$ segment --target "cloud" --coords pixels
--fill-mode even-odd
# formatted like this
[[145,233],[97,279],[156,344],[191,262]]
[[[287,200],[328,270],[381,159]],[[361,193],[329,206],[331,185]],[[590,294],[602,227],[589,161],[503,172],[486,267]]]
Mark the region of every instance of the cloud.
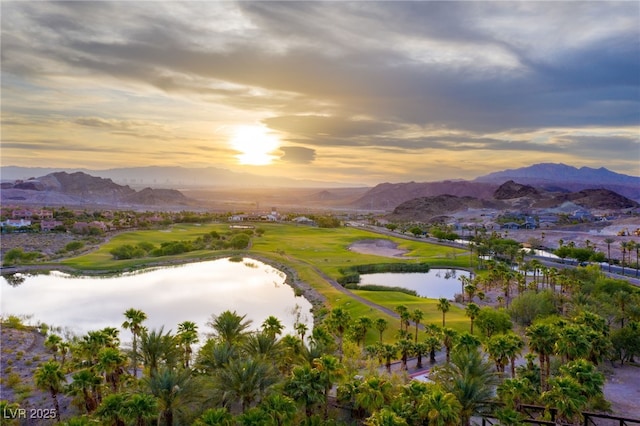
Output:
[[[640,124],[640,57],[638,4],[631,2],[198,2],[77,2],[8,2],[2,4],[2,77],[3,115],[12,117],[6,130],[8,138],[15,141],[29,121],[44,124],[57,121],[77,125],[86,137],[100,132],[114,136],[113,146],[123,143],[116,138],[136,137],[141,139],[207,141],[211,127],[260,122],[277,131],[288,146],[282,161],[318,165],[318,159],[341,149],[367,148],[387,153],[400,169],[407,163],[403,156],[432,150],[476,156],[478,151],[537,153],[559,156],[569,153],[588,162],[603,158],[628,162],[628,152],[639,149],[627,130],[619,138],[607,139],[618,129],[637,129]],[[611,142],[606,152],[592,139],[601,137]],[[60,140],[67,140],[69,128],[59,125]],[[216,139],[217,150],[224,150],[224,136]]]
[[281,146],[279,149],[284,152],[284,155],[279,159],[285,162],[295,163],[302,164],[310,164],[315,160],[316,156],[316,150],[304,147],[296,146]]

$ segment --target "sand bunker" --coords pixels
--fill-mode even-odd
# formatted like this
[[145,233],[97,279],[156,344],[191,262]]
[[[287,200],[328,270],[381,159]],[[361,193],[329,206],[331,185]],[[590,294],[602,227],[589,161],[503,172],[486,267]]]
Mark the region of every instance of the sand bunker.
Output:
[[349,246],[348,249],[358,253],[375,255],[387,257],[399,257],[404,255],[408,251],[403,249],[399,249],[397,244],[393,241],[382,239],[370,239],[358,241]]

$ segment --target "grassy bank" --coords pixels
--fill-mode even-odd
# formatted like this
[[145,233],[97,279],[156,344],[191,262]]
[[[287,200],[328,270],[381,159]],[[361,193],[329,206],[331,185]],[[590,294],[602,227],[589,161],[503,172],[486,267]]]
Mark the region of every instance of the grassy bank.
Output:
[[[250,249],[240,251],[234,250],[200,250],[173,256],[151,257],[115,261],[110,253],[112,249],[127,244],[134,245],[145,242],[158,246],[163,243],[184,240],[193,240],[213,230],[221,234],[229,231],[228,224],[208,224],[204,225],[180,224],[165,230],[151,230],[130,232],[116,235],[94,252],[62,261],[63,265],[81,271],[119,272],[125,270],[132,270],[160,264],[183,263],[236,255],[255,256],[275,265],[282,265],[296,272],[298,279],[306,283],[322,296],[330,307],[343,306],[354,318],[365,315],[374,319],[382,317],[389,321],[389,330],[400,328],[398,321],[385,313],[370,307],[348,296],[328,284],[323,274],[334,280],[341,275],[340,270],[357,265],[381,263],[416,263],[425,262],[432,266],[469,267],[469,259],[463,250],[417,241],[379,235],[362,229],[346,228],[331,229],[279,224],[258,224],[264,231],[263,236],[253,236]],[[404,304],[412,309],[419,308],[425,311],[426,322],[441,323],[441,313],[435,309],[435,301],[391,292],[356,291],[355,293],[373,302],[392,309],[399,304]],[[367,239],[384,239],[392,241],[408,253],[404,257],[392,258],[368,254],[361,254],[349,250],[350,244]],[[453,308],[447,315],[450,319],[447,324],[454,328],[464,328],[468,322],[462,313]],[[367,340],[375,341],[378,332],[370,331]]]

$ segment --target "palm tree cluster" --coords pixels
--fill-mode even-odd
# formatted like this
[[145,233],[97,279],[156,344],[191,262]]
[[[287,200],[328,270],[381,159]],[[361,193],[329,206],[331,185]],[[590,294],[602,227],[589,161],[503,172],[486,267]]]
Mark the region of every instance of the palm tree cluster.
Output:
[[[465,283],[469,331],[460,332],[446,326],[446,316],[452,302],[439,299],[437,308],[442,314],[442,324],[424,323],[424,312],[401,305],[395,307],[401,327],[392,331],[384,318],[353,317],[345,306],[334,307],[311,331],[301,322],[294,325],[295,334],[283,335],[284,326],[274,315],[257,327],[245,316],[229,310],[210,317],[208,334],[200,331],[194,322],[182,321],[174,332],[144,327],[146,313],[135,309],[127,309],[122,327],[131,333],[131,349],[122,350],[118,330],[109,327],[66,341],[55,335],[47,336],[46,345],[54,357],[37,368],[34,379],[37,386],[47,392],[58,413],[57,399],[62,393],[71,396],[80,415],[68,419],[68,413],[60,413],[67,424],[144,425],[330,425],[334,424],[401,425],[468,425],[473,416],[488,413],[508,425],[523,421],[522,404],[538,404],[554,411],[560,421],[579,423],[582,411],[608,408],[602,392],[604,377],[597,368],[606,360],[630,361],[640,355],[640,295],[627,282],[603,277],[597,269],[589,267],[559,272],[519,258],[521,268],[535,273],[525,275],[524,283],[517,280],[520,273],[485,259],[487,270]],[[480,293],[494,286],[506,286],[512,286],[505,299],[511,302],[506,309],[481,308]],[[423,369],[423,359],[429,356],[432,384],[409,380],[406,369]],[[538,303],[545,306],[530,313],[520,311]],[[527,363],[516,367],[516,360],[524,354]],[[501,402],[501,409],[492,411],[490,402]],[[523,327],[516,333],[510,318]],[[443,359],[436,359],[442,349]]]

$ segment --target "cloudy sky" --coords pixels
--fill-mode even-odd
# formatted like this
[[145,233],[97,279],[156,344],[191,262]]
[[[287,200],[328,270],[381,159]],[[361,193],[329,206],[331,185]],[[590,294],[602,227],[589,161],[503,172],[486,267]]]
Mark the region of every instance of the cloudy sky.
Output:
[[605,167],[621,173],[640,175],[640,2],[612,2],[245,2],[99,2],[1,2],[2,165],[105,169],[147,165],[210,166],[262,174],[321,180],[373,183],[471,178],[496,170],[525,166],[540,162],[562,162],[574,166]]

